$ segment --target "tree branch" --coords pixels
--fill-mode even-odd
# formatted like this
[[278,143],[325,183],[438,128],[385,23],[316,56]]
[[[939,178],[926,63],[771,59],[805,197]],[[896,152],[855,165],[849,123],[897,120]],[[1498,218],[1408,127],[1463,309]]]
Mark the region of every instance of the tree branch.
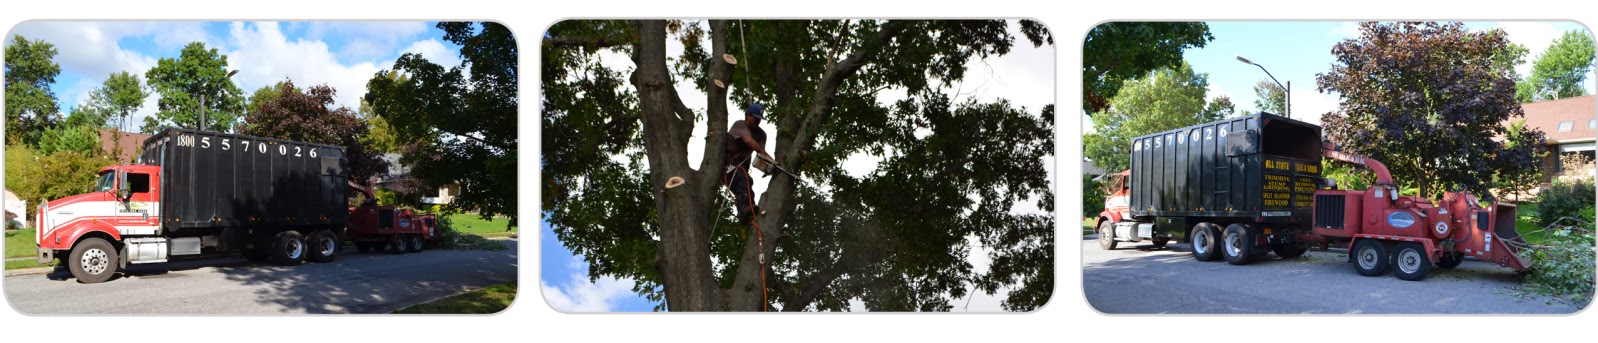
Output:
[[610,48],[629,44],[630,42],[622,40],[618,40],[596,37],[550,37],[543,40],[545,46],[564,47],[581,47],[589,49]]

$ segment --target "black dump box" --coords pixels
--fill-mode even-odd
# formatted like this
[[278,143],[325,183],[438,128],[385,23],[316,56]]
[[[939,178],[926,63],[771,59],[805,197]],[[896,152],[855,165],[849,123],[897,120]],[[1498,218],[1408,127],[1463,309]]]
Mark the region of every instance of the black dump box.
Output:
[[1134,138],[1131,162],[1131,213],[1138,217],[1234,217],[1258,222],[1307,223],[1312,219],[1313,193],[1319,185],[1321,130],[1318,126],[1263,112]]
[[163,228],[170,230],[193,228],[294,226],[301,225],[343,225],[348,222],[346,161],[343,147],[185,129],[167,128],[145,141],[138,163],[161,167],[160,213]]

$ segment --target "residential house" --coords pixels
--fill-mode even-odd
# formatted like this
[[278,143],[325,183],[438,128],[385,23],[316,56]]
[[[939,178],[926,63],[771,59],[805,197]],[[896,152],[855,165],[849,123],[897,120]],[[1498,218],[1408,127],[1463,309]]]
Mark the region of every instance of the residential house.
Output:
[[1545,146],[1550,153],[1544,158],[1545,184],[1554,178],[1576,172],[1594,173],[1594,170],[1576,171],[1568,170],[1561,162],[1561,155],[1580,154],[1592,160],[1595,152],[1595,140],[1598,140],[1598,100],[1598,95],[1587,95],[1556,100],[1522,104],[1527,127],[1539,129],[1545,133]]
[[116,154],[116,160],[120,163],[129,163],[137,158],[142,149],[143,142],[153,135],[127,132],[116,133],[109,130],[99,129],[98,132],[101,142],[102,149],[107,155]]

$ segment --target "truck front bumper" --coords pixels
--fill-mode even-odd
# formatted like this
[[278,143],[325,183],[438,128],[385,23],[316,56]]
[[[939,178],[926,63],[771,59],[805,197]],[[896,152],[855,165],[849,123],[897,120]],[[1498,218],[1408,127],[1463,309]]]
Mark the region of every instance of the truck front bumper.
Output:
[[55,250],[36,246],[37,253],[36,256],[37,262],[40,264],[45,264],[53,262],[55,259]]

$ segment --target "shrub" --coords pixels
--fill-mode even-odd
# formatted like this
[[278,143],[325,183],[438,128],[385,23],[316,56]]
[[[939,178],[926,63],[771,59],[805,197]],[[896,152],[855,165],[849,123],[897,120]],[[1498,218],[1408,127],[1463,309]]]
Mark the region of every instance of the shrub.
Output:
[[1098,215],[1104,208],[1104,201],[1107,196],[1102,189],[1102,183],[1095,180],[1090,176],[1083,174],[1083,181],[1082,191],[1083,217],[1093,217]]
[[1544,239],[1544,245],[1533,248],[1530,260],[1532,265],[1525,275],[1523,287],[1528,291],[1539,294],[1557,296],[1567,296],[1571,303],[1584,304],[1591,299],[1594,291],[1595,256],[1592,250],[1595,242],[1592,218],[1595,210],[1589,205],[1584,211],[1585,220],[1565,220],[1556,225],[1548,227],[1549,232]]
[[1594,209],[1595,200],[1595,188],[1593,180],[1573,179],[1560,179],[1554,181],[1550,186],[1539,194],[1538,226],[1547,226],[1564,217],[1577,217],[1589,221],[1595,220],[1592,216],[1581,217],[1581,211]]

